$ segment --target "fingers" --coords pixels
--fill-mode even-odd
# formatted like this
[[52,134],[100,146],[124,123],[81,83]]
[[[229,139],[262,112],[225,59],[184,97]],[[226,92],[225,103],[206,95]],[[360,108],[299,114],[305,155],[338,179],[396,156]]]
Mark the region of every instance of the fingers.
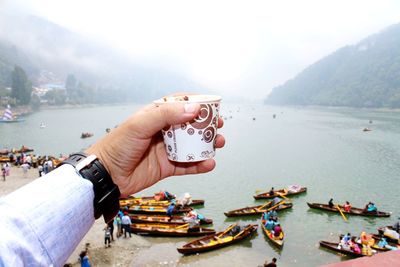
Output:
[[216,164],[214,159],[207,159],[207,160],[199,162],[189,163],[176,163],[175,166],[175,171],[173,175],[179,176],[178,175],[196,174],[205,173],[211,171],[215,168]]
[[216,148],[220,148],[224,147],[225,143],[225,139],[222,135],[218,134],[217,135],[215,141],[215,146]]
[[127,121],[131,130],[133,135],[137,138],[150,138],[159,131],[167,126],[172,125],[184,123],[189,121],[195,118],[198,114],[200,110],[200,105],[196,103],[188,103],[184,104],[176,103],[169,104],[163,104],[157,107],[145,109],[138,113],[132,118]]
[[222,128],[224,124],[224,120],[220,117],[218,117],[218,128]]

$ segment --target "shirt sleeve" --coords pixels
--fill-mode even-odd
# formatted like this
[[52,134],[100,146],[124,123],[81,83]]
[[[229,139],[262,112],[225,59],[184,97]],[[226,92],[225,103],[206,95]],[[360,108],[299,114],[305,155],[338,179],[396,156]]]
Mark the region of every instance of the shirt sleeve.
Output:
[[92,182],[82,178],[75,170],[73,166],[66,164],[41,177],[8,195],[0,199],[0,227],[1,231],[0,244],[0,266],[62,266],[94,223],[94,213],[93,202],[94,196]]

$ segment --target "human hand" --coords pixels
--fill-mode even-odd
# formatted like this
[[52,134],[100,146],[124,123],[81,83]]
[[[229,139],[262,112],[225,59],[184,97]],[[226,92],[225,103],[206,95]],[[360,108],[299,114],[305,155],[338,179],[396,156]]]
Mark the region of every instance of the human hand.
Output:
[[[122,198],[142,190],[169,176],[191,174],[196,174],[208,172],[214,169],[215,165],[214,159],[209,159],[200,162],[182,163],[168,160],[161,132],[162,129],[171,125],[180,124],[193,120],[198,114],[200,110],[200,105],[195,103],[189,103],[185,104],[177,103],[172,103],[159,106],[150,105],[142,109],[133,115],[126,121],[108,134],[85,151],[88,154],[93,154],[97,156],[103,164],[111,176],[114,182],[119,188]],[[215,140],[215,148],[221,148],[225,145],[225,140],[223,136],[218,134]],[[218,128],[223,127],[223,121],[220,117],[218,120]]]

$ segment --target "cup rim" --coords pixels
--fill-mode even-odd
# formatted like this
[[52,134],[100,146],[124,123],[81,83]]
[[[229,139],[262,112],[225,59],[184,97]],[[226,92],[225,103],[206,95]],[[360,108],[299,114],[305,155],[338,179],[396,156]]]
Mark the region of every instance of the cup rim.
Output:
[[[189,99],[187,100],[178,100],[180,101],[174,100],[179,97],[186,96],[185,94],[181,94],[183,95],[167,96],[153,101],[154,104],[158,104],[158,105],[162,104],[181,103],[211,103],[220,102],[222,99],[222,97],[218,95],[198,94],[188,94]],[[172,99],[169,102],[168,99]]]

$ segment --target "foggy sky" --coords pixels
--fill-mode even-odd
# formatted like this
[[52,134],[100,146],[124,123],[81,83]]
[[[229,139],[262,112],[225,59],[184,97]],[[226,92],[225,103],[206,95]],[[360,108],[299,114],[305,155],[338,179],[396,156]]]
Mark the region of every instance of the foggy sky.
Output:
[[364,0],[346,1],[342,0],[330,1],[307,0],[301,1],[220,1],[216,0],[190,1],[141,1],[119,0],[110,1],[86,0],[0,0],[0,8],[12,12],[23,11],[37,15],[91,38],[105,41],[144,65],[157,66],[178,72],[209,88],[218,90],[221,94],[237,96],[250,95],[250,98],[260,99],[265,97],[274,87],[293,77],[307,66],[343,46],[354,44],[366,37],[400,21],[400,1],[372,1]]

